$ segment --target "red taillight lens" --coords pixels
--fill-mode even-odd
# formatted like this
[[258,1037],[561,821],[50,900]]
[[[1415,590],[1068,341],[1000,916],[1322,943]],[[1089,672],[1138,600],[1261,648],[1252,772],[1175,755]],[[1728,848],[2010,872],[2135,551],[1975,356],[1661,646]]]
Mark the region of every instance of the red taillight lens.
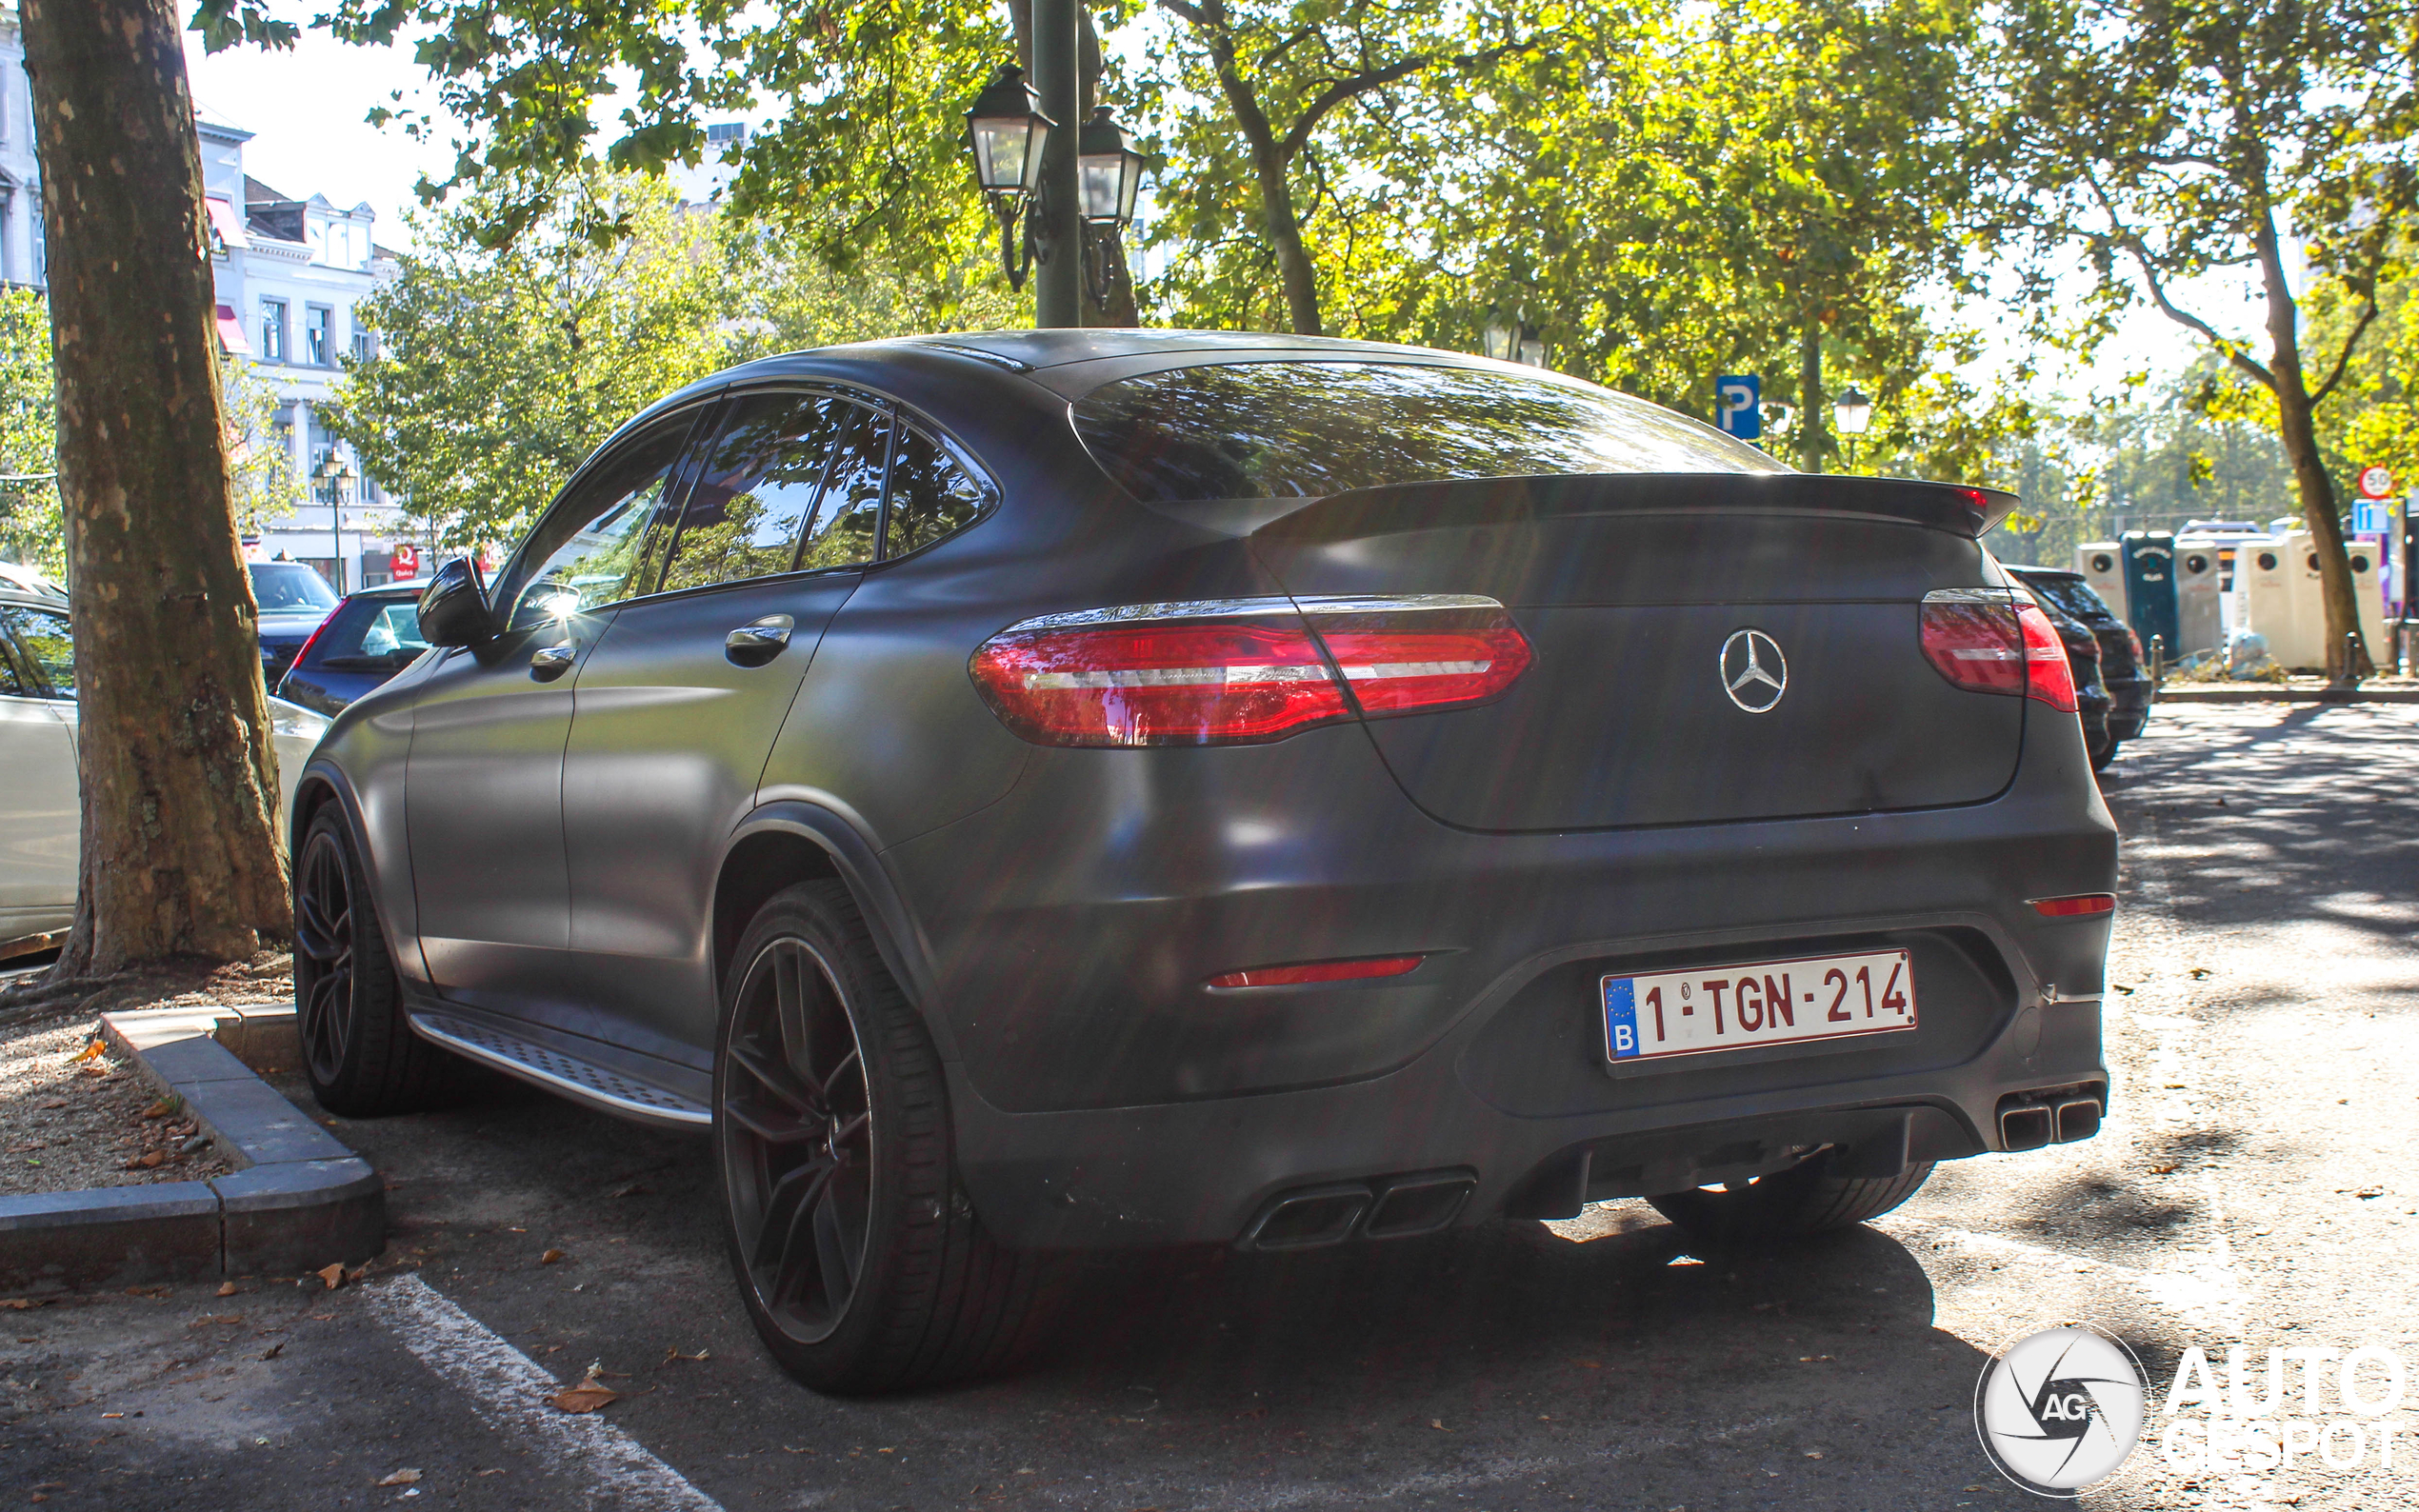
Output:
[[1304,609],[1365,714],[1379,716],[1428,711],[1493,700],[1509,687],[1534,660],[1528,641],[1501,607],[1490,600],[1437,600],[1306,601]]
[[1970,690],[2009,695],[2028,695],[2064,712],[2077,712],[2077,694],[2062,641],[2039,605],[2002,589],[1956,589],[1929,594],[1921,607],[1920,636],[1925,656],[1952,684]]
[[1392,977],[1407,974],[1418,966],[1425,958],[1420,955],[1313,963],[1250,968],[1211,977],[1207,984],[1210,987],[1226,989],[1265,986],[1290,985]]
[[325,633],[335,618],[338,610],[331,610],[328,615],[304,642],[287,666],[289,670],[301,667],[317,640]]
[[1011,630],[984,645],[971,662],[975,683],[1003,721],[1023,737],[1044,744],[1084,747],[1268,742],[1317,724],[1349,718],[1351,713],[1323,655],[1303,628],[1244,624],[1139,625],[1099,628]]
[[2020,603],[2016,610],[2024,639],[2028,696],[2064,712],[2073,713],[2079,710],[2079,698],[2064,642],[2038,604]]
[[1433,596],[1386,599],[1246,600],[1135,607],[1050,616],[1013,627],[981,647],[970,665],[975,683],[995,712],[1022,737],[1043,744],[1083,746],[1187,746],[1269,742],[1360,712],[1374,716],[1449,708],[1497,697],[1518,678],[1533,659],[1528,643],[1498,603],[1489,599]]
[[2042,916],[2054,918],[2100,915],[2112,912],[2116,901],[2112,894],[2087,894],[2033,900],[2032,905]]
[[1992,590],[1974,590],[1970,596],[1929,595],[1921,607],[1921,641],[1924,653],[1941,674],[1955,686],[1976,691],[2015,695],[2025,692],[2025,640],[2012,602],[2003,596],[1992,596]]

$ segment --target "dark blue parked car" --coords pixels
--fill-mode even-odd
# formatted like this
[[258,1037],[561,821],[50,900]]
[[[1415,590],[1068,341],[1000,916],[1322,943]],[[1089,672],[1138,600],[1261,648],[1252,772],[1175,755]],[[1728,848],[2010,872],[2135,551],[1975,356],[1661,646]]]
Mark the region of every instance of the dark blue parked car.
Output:
[[280,697],[330,715],[389,680],[429,647],[419,633],[417,601],[426,583],[416,580],[386,585],[348,595],[300,649],[275,692]]

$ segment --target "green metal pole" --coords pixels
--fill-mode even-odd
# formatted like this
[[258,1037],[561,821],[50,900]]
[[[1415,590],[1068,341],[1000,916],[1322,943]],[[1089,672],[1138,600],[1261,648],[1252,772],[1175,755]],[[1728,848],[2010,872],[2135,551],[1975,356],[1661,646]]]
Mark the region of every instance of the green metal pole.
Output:
[[1082,323],[1081,218],[1078,183],[1079,84],[1077,0],[1034,0],[1032,10],[1032,80],[1046,114],[1059,124],[1050,134],[1044,158],[1040,202],[1032,211],[1047,217],[1037,225],[1046,253],[1034,269],[1036,328],[1078,328]]

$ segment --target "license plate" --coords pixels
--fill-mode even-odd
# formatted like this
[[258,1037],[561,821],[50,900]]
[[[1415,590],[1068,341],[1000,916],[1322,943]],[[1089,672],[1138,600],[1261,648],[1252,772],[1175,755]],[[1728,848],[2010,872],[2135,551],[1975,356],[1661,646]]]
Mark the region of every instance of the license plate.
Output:
[[1912,968],[1907,951],[1896,949],[1600,979],[1608,1058],[1617,1062],[1911,1030],[1917,1025]]

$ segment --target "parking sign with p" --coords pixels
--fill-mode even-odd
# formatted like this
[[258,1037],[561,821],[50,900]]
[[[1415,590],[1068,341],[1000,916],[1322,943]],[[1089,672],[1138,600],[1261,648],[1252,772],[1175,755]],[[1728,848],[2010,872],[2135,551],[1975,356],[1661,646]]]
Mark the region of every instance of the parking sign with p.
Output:
[[1753,441],[1760,437],[1760,377],[1756,375],[1729,375],[1717,378],[1716,424],[1721,430],[1740,440]]

